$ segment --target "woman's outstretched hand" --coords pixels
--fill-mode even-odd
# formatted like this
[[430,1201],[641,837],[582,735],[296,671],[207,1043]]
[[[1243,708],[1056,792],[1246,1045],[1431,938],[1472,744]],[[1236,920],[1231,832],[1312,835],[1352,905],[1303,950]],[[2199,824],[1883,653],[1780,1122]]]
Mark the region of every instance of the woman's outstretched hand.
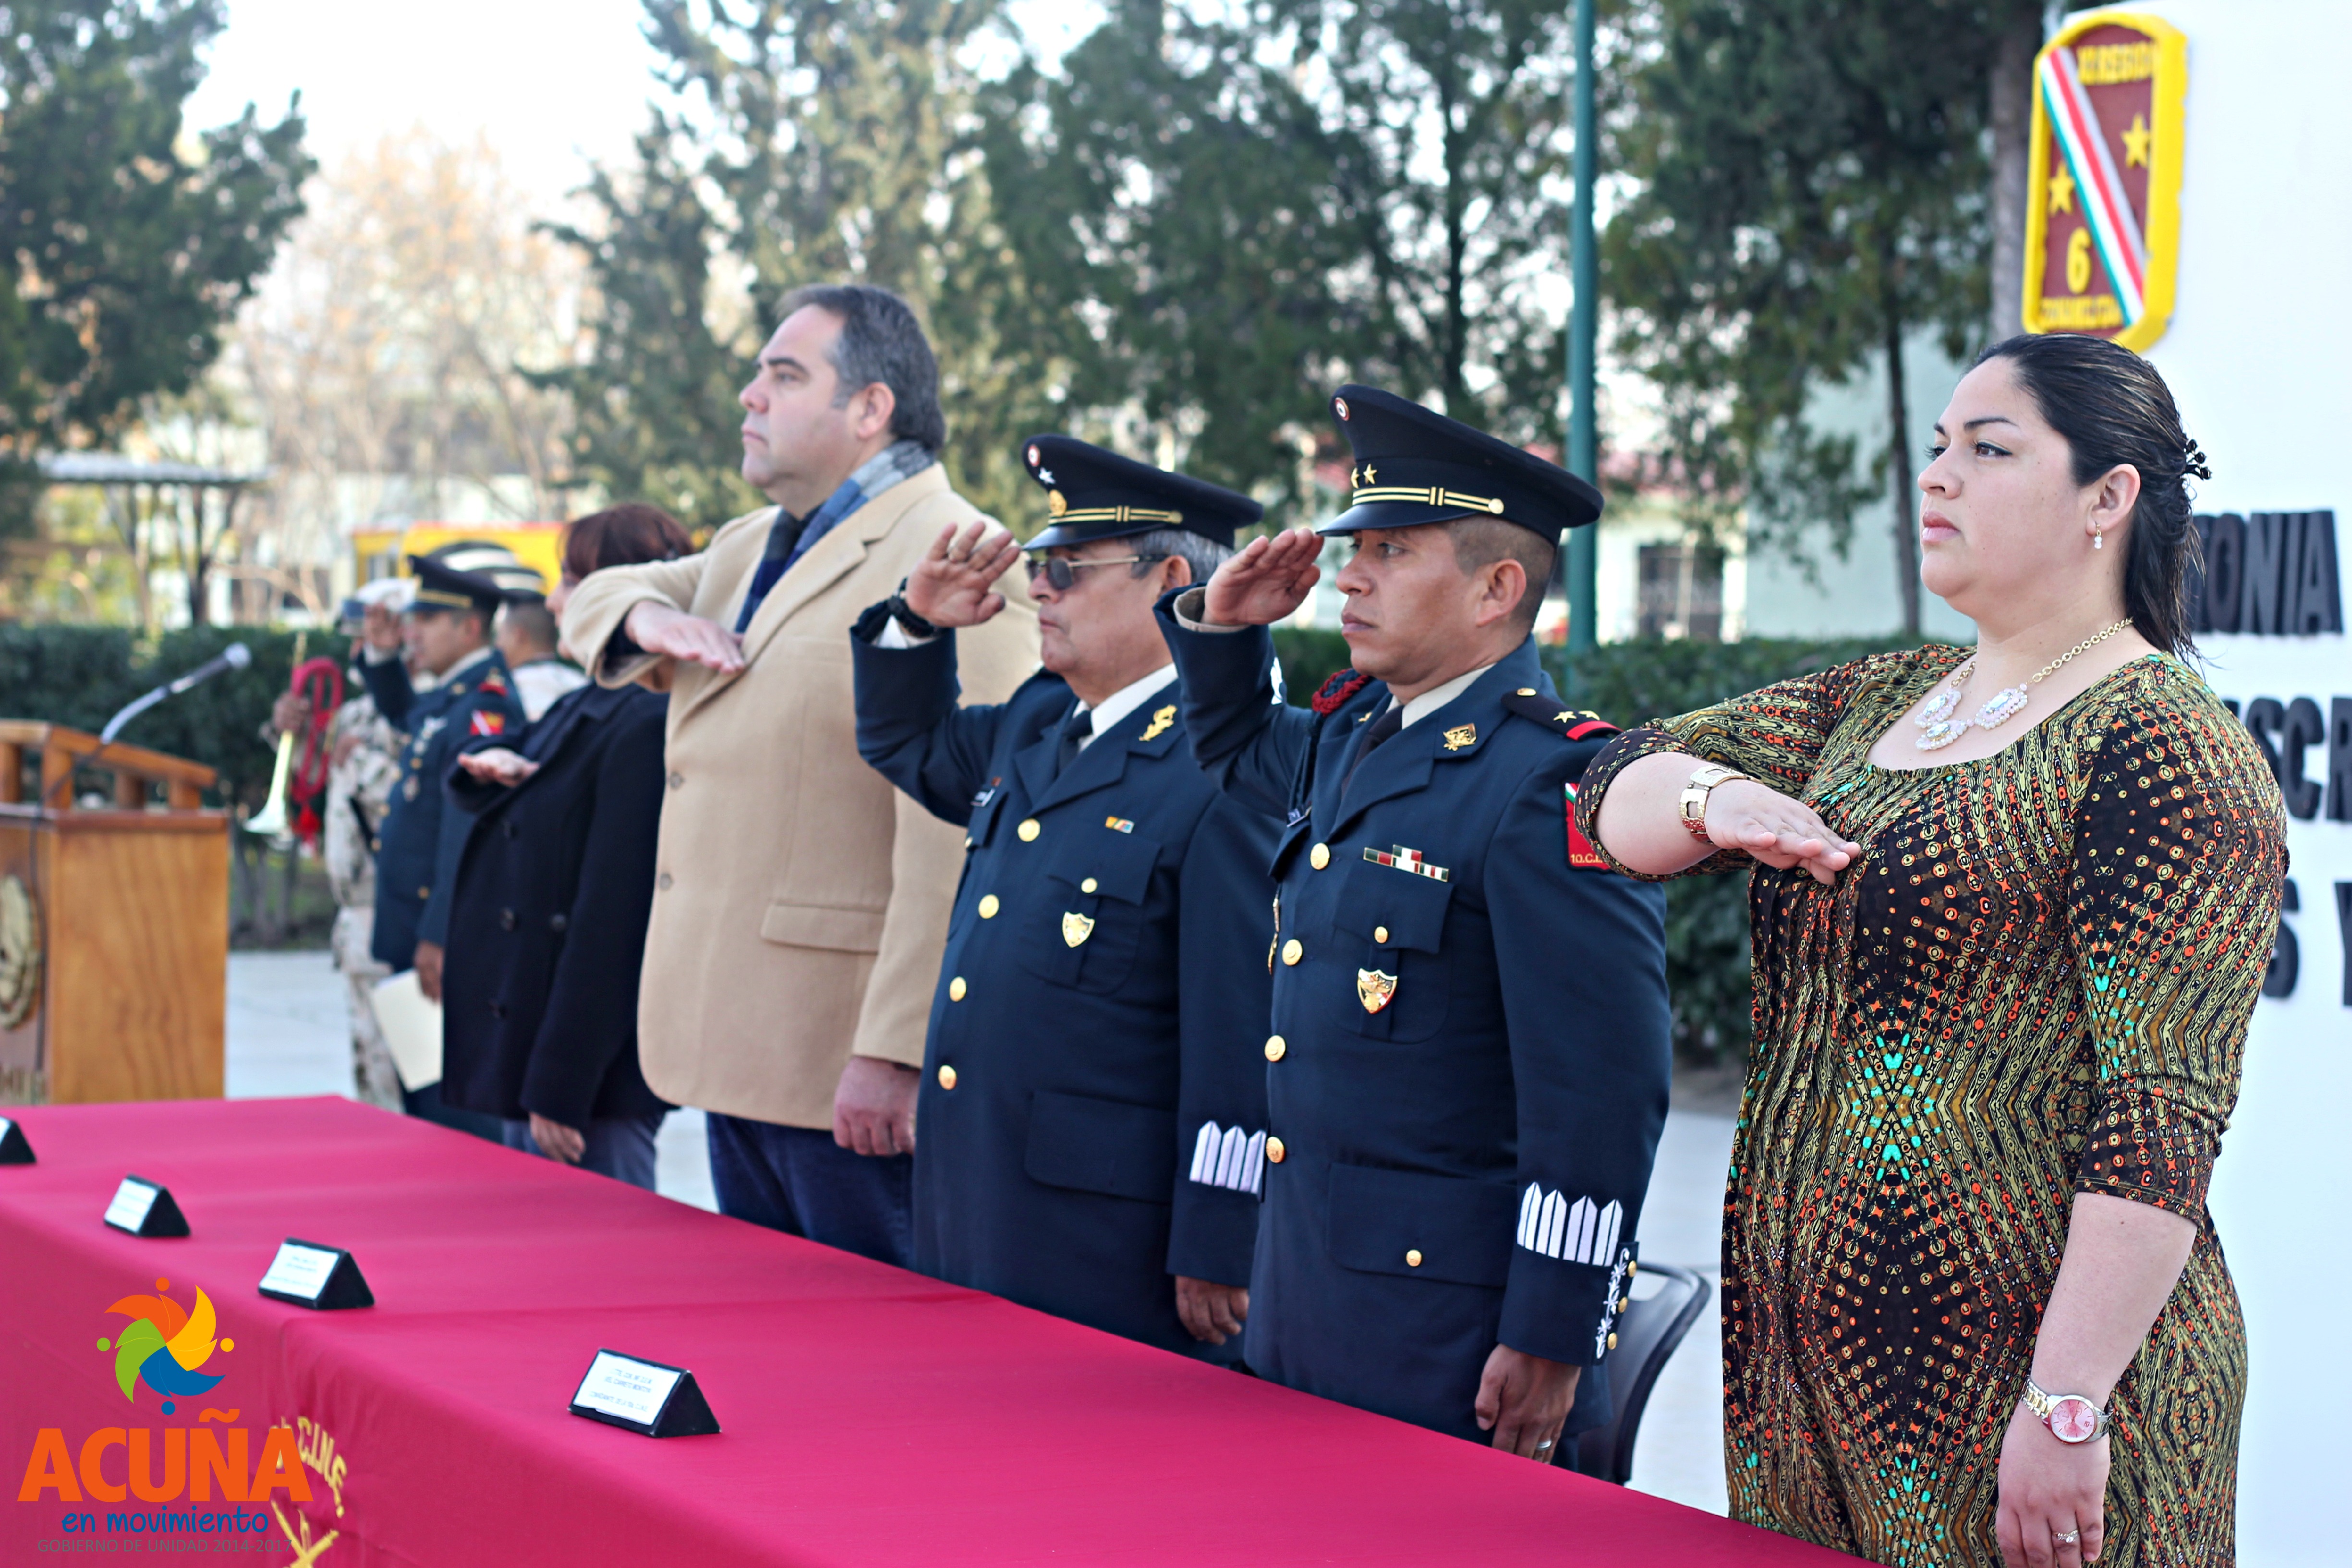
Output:
[[1721,848],[1743,850],[1760,862],[1779,869],[1800,865],[1822,884],[1833,883],[1837,874],[1858,858],[1862,847],[1832,832],[1811,808],[1752,779],[1730,779],[1716,786],[1707,795],[1706,825],[1710,841]]

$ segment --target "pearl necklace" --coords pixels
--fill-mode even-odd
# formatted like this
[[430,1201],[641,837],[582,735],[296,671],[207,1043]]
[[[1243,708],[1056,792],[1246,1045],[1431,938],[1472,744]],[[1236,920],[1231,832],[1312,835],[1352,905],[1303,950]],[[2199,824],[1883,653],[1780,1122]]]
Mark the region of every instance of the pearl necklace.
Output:
[[1936,694],[1914,721],[1924,731],[1916,743],[1921,751],[1937,751],[1957,742],[1972,725],[1991,731],[2021,713],[2028,704],[2031,689],[2082,653],[2132,626],[2130,618],[2114,623],[2057,657],[2024,683],[2000,689],[1970,718],[1954,718],[1954,713],[1977,659],[1973,655],[1956,670],[1946,687]]

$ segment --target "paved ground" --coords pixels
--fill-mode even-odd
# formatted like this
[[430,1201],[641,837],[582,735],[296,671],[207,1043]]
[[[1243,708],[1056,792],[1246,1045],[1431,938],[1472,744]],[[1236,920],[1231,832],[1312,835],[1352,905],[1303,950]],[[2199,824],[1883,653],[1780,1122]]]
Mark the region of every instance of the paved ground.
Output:
[[[229,962],[226,1091],[233,1098],[349,1093],[349,1052],[343,985],[323,952],[236,953]],[[1720,1456],[1719,1321],[1712,1296],[1707,1309],[1660,1378],[1643,1423],[1633,1483],[1636,1489],[1719,1513],[1726,1505]],[[1717,1275],[1717,1227],[1732,1127],[1728,1116],[1678,1110],[1670,1116],[1645,1211],[1641,1238],[1644,1258],[1697,1268],[1713,1282]],[[665,1196],[709,1209],[713,1205],[700,1111],[684,1110],[668,1117],[659,1138],[658,1185]]]

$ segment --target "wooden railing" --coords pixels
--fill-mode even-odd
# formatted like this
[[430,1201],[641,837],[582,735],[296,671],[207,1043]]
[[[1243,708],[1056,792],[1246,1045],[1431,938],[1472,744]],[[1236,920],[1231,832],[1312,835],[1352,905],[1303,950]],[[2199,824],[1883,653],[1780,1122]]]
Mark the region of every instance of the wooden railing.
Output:
[[148,809],[152,786],[162,785],[170,810],[201,810],[203,790],[214,783],[216,772],[209,767],[140,747],[117,742],[103,747],[96,735],[45,721],[0,720],[0,804],[24,804],[23,782],[25,753],[29,750],[39,753],[39,799],[55,811],[76,808],[69,777],[79,766],[89,765],[113,775],[113,807],[127,810]]

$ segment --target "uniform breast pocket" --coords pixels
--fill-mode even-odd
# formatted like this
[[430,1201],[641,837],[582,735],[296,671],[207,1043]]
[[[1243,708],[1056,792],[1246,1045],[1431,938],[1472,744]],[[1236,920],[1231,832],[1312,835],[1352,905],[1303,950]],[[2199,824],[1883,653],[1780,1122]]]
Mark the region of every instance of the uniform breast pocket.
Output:
[[1143,941],[1146,911],[1160,847],[1156,841],[1104,828],[1053,837],[1058,841],[1046,865],[1021,948],[1024,965],[1051,983],[1094,994],[1114,993],[1128,982]]
[[1441,942],[1452,892],[1452,883],[1416,872],[1360,861],[1348,866],[1335,918],[1343,957],[1356,960],[1356,1007],[1347,1014],[1350,1027],[1368,1037],[1415,1043],[1433,1037],[1445,1023],[1450,980]]

